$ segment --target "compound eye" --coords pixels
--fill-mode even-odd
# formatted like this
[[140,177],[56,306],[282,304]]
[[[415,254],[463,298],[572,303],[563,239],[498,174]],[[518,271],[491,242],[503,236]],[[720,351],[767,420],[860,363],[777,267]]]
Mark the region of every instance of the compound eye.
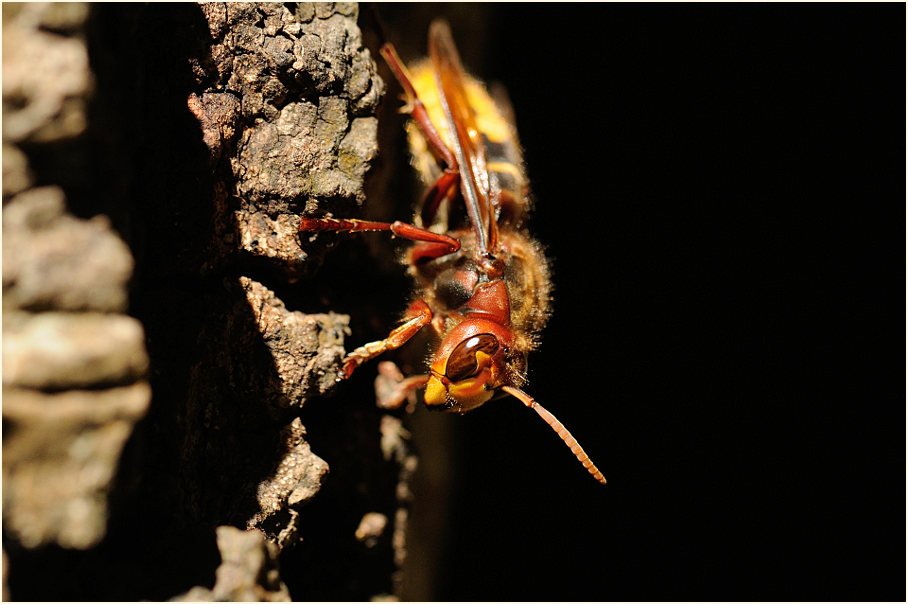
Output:
[[476,375],[480,369],[477,357],[477,353],[482,352],[491,357],[499,347],[498,339],[491,334],[479,334],[466,339],[454,348],[446,363],[445,376],[454,383]]

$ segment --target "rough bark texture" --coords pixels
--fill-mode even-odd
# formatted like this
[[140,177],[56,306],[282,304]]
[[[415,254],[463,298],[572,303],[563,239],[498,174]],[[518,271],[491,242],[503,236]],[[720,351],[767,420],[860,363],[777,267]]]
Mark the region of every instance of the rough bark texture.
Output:
[[391,317],[397,308],[379,295],[360,301],[390,263],[363,259],[365,246],[352,243],[325,260],[326,239],[299,238],[296,227],[302,212],[357,216],[366,198],[364,179],[377,153],[377,108],[385,87],[358,30],[355,4],[199,4],[195,5],[4,5],[3,239],[4,545],[10,595],[17,599],[342,599],[387,598],[399,587],[405,519],[406,480],[414,465],[400,421],[376,410],[368,379],[338,386],[336,376],[351,318],[331,309],[365,308],[352,327],[362,342],[386,326],[367,323],[375,311]]
[[31,169],[26,148],[52,149],[55,144],[83,135],[87,122],[87,104],[94,85],[84,40],[58,33],[80,29],[88,13],[85,6],[6,5],[3,10],[3,427],[3,535],[25,549],[52,545],[81,549],[96,546],[106,535],[109,493],[124,444],[148,408],[150,391],[146,377],[148,362],[141,323],[126,315],[127,283],[134,265],[130,252],[103,215],[86,221],[66,212],[66,193],[58,186],[47,184]]

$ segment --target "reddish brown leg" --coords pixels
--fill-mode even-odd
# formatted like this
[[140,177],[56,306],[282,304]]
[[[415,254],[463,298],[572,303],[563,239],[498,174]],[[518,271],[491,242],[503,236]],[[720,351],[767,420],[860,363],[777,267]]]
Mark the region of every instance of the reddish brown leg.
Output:
[[405,322],[391,332],[387,338],[365,344],[348,354],[343,363],[343,378],[349,378],[356,369],[365,362],[389,350],[399,348],[415,335],[419,330],[430,322],[432,318],[432,312],[427,303],[419,299],[412,303],[405,314]]
[[417,127],[423,135],[434,155],[445,163],[448,169],[456,170],[457,164],[454,154],[446,144],[429,118],[427,110],[417,95],[408,72],[405,66],[390,43],[386,43],[381,47],[380,52],[385,59],[403,89],[407,99],[407,105],[405,109],[410,113]]
[[415,394],[417,390],[425,385],[429,379],[428,375],[418,375],[405,378],[401,371],[393,362],[384,361],[378,364],[378,375],[375,382],[376,399],[379,407],[385,409],[395,409],[401,407],[404,402],[408,402],[407,410],[411,411],[415,408],[416,400]]
[[425,225],[430,225],[434,219],[436,213],[442,201],[448,196],[451,191],[459,182],[459,171],[450,168],[445,170],[433,185],[427,191],[423,198],[421,216],[422,223]]
[[316,218],[302,217],[298,230],[308,232],[333,231],[348,232],[390,231],[397,236],[414,241],[427,242],[438,245],[443,252],[437,255],[452,253],[460,249],[460,241],[447,235],[435,233],[413,225],[399,221],[389,223],[352,219]]
[[380,51],[405,93],[407,100],[405,111],[409,112],[416,126],[422,134],[433,154],[446,165],[443,173],[427,192],[423,200],[421,216],[424,226],[431,223],[440,204],[458,182],[460,175],[454,153],[447,145],[432,122],[424,105],[417,95],[415,88],[405,66],[390,43],[385,43]]

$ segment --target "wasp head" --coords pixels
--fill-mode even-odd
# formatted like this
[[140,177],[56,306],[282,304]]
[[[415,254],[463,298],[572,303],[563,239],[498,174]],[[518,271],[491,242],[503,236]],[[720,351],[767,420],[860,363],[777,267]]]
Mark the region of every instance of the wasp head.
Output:
[[[430,374],[425,393],[425,404],[431,408],[451,412],[463,413],[478,407],[493,397],[497,389],[509,382],[507,356],[508,349],[503,340],[510,334],[500,327],[483,332],[481,325],[461,325],[468,329],[455,329],[444,341],[431,365]],[[504,332],[496,335],[490,331]]]

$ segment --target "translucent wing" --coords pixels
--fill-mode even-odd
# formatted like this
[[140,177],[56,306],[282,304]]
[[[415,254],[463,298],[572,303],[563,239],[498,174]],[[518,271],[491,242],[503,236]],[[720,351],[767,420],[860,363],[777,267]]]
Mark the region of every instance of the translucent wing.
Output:
[[470,104],[466,86],[466,77],[447,22],[436,20],[431,24],[429,34],[429,54],[436,76],[442,106],[452,131],[452,148],[460,170],[461,188],[467,211],[477,238],[477,246],[481,254],[486,255],[497,248],[498,236],[497,225],[491,208],[489,179],[484,144],[476,123],[474,111]]

